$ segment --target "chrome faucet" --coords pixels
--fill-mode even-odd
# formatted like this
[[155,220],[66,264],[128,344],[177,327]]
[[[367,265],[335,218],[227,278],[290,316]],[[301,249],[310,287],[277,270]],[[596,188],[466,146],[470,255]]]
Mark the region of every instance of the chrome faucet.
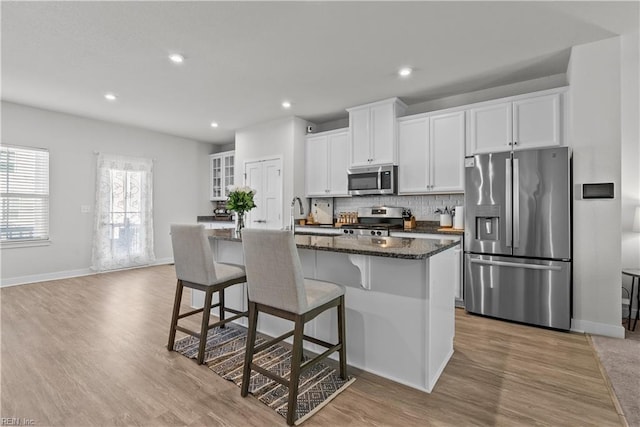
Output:
[[290,216],[290,229],[294,234],[295,230],[295,226],[294,209],[295,203],[297,200],[299,207],[300,211],[300,215],[304,214],[304,211],[301,199],[298,196],[294,197],[291,203]]

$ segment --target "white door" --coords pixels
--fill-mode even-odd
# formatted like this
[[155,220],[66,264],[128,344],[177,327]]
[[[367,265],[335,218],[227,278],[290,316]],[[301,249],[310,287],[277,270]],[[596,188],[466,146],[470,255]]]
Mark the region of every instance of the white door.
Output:
[[282,228],[282,163],[281,159],[271,159],[267,160],[260,160],[245,163],[245,185],[257,190],[254,199],[256,207],[247,213],[246,220],[246,226],[253,228],[261,228],[278,229]]

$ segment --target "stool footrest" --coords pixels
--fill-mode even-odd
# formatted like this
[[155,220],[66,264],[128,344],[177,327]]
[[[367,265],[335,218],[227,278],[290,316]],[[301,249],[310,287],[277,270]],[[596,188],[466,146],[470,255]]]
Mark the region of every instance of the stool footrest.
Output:
[[332,353],[341,349],[343,344],[336,344],[321,354],[312,359],[305,362],[300,366],[300,373],[304,372],[313,365],[327,357]]
[[303,339],[312,343],[328,348],[329,348],[335,345],[311,336],[303,335]]
[[227,323],[235,320],[242,317],[247,317],[247,313],[240,312],[240,314],[235,315],[229,318],[224,319],[224,320],[213,323],[208,326],[208,329],[210,329],[223,325]]
[[[196,314],[200,313],[204,311],[204,307],[198,309],[187,312],[179,315],[177,319],[180,319]],[[217,303],[210,306],[210,310],[211,309],[221,306],[219,305],[221,304]],[[225,312],[226,311],[237,313],[240,313],[235,310],[225,308]]]
[[188,334],[195,337],[200,338],[200,333],[177,325],[175,328],[177,330]]
[[290,383],[291,382],[285,379],[286,378],[281,377],[262,367],[258,365],[256,365],[252,363],[251,365],[251,369],[287,387],[289,387]]
[[200,313],[204,311],[204,308],[194,310],[178,315],[178,319],[180,319],[196,314]]
[[291,336],[293,336],[294,332],[295,331],[290,331],[280,336],[255,347],[254,350],[253,354],[257,354],[258,352],[262,351],[276,343],[277,343]]

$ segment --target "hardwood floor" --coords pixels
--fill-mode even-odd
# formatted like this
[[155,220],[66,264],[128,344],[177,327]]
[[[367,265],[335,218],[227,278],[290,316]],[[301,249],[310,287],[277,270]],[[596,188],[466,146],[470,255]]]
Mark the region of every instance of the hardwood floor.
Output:
[[[33,419],[38,426],[144,425],[237,426],[286,425],[285,420],[252,397],[242,398],[238,387],[219,377],[207,368],[166,349],[175,283],[174,266],[160,266],[77,278],[5,288],[0,291],[1,325],[1,401],[0,416]],[[455,352],[432,394],[426,394],[367,373],[355,372],[357,381],[322,410],[305,422],[304,426],[523,425],[578,425],[611,426],[622,425],[586,336],[545,330],[468,315],[462,310],[456,310]]]

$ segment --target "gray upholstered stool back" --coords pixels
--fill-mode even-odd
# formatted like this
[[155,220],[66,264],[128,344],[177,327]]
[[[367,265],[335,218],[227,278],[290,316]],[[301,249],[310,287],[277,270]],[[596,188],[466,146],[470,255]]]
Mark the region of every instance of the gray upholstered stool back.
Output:
[[213,255],[208,239],[205,233],[204,225],[171,225],[171,235],[176,274],[178,279],[183,281],[205,285],[211,285],[217,281]]
[[307,308],[307,301],[304,283],[304,276],[292,232],[279,230],[243,229],[242,237],[248,288],[248,297],[250,301],[295,313],[304,313]]

